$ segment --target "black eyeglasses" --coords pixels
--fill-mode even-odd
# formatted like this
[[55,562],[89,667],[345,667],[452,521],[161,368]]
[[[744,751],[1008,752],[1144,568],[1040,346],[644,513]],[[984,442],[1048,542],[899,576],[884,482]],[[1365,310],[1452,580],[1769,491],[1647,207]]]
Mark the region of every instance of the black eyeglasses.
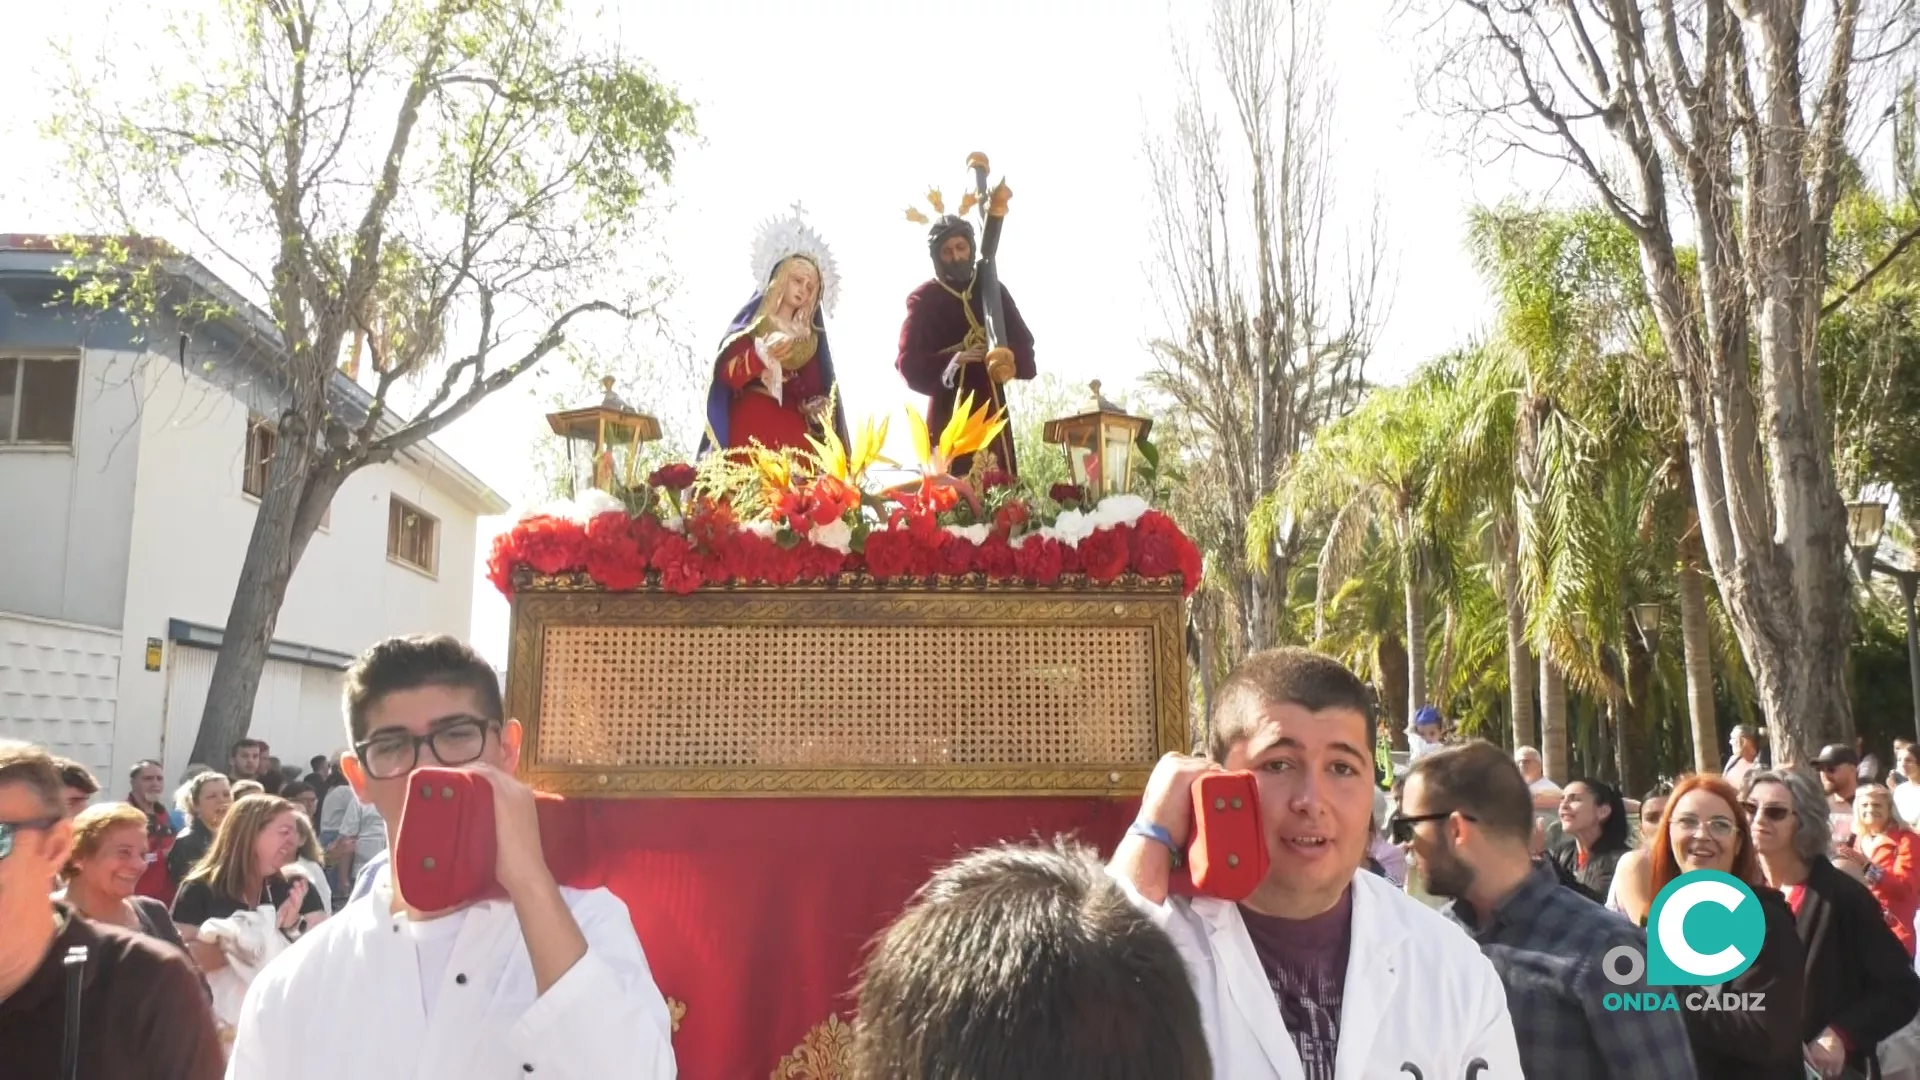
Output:
[[[1422,815],[1402,816],[1397,814],[1389,819],[1388,825],[1390,840],[1397,845],[1409,844],[1413,836],[1414,826],[1427,822],[1445,820],[1458,811],[1449,810]],[[1461,813],[1462,817],[1470,821],[1478,821],[1471,815]]]
[[1790,817],[1793,811],[1789,807],[1775,804],[1763,806],[1753,802],[1745,802],[1742,807],[1750,816],[1774,822],[1784,821]]
[[22,830],[47,830],[65,819],[62,815],[53,816],[16,822],[0,822],[0,861],[8,858],[14,849],[16,835]]
[[384,780],[407,775],[417,766],[422,745],[430,748],[435,760],[444,767],[471,764],[484,754],[488,731],[502,726],[499,720],[468,716],[443,719],[433,731],[421,736],[399,731],[382,732],[353,745],[355,753],[371,779]]

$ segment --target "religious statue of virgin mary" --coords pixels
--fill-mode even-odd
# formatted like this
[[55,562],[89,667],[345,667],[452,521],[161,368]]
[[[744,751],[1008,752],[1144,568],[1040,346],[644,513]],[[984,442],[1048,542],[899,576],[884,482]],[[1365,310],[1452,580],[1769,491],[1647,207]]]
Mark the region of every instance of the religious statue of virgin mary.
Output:
[[755,241],[752,269],[757,290],[732,320],[715,358],[707,408],[708,431],[701,452],[741,449],[756,444],[770,449],[807,448],[807,437],[831,429],[846,443],[847,431],[838,396],[824,317],[837,300],[839,278],[830,250],[796,205],[791,217],[764,222]]

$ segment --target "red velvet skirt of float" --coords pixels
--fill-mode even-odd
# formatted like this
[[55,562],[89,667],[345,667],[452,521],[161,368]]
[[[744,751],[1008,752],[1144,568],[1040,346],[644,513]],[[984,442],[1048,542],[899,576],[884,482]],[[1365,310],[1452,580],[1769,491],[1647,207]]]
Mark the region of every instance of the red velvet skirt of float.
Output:
[[[594,873],[581,877],[609,886],[628,905],[655,979],[676,1017],[675,1051],[682,1080],[757,1080],[815,1053],[828,1065],[844,1050],[845,1028],[855,1017],[854,987],[868,947],[936,868],[967,851],[1001,842],[1069,835],[1109,853],[1137,812],[1137,799],[1036,798],[912,799],[722,799],[638,798],[579,801]],[[815,1076],[805,1065],[778,1076]]]

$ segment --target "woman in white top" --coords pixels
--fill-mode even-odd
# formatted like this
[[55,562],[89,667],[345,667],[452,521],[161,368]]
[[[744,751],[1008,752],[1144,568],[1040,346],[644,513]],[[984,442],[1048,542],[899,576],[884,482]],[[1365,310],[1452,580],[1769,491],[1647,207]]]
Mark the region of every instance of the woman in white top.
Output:
[[288,873],[297,872],[308,880],[315,893],[321,898],[322,911],[333,912],[332,890],[323,866],[324,856],[312,823],[304,812],[295,815],[295,822],[299,835],[299,845],[296,860],[285,868]]
[[1920,823],[1920,751],[1910,744],[1902,747],[1895,764],[1897,769],[1905,778],[1905,782],[1893,786],[1892,793],[1896,812],[1903,822]]

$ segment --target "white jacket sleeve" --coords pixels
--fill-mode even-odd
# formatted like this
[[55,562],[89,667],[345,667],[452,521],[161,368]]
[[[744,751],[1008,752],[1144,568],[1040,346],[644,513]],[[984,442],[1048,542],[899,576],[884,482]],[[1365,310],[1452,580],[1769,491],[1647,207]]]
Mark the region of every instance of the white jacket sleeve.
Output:
[[1525,1080],[1504,985],[1492,963],[1481,957],[1468,977],[1473,981],[1471,998],[1477,1005],[1464,1055],[1470,1064],[1476,1058],[1486,1061],[1488,1068],[1480,1074],[1482,1080]]
[[671,1042],[671,1023],[665,1000],[655,983],[625,904],[604,888],[579,894],[569,906],[587,944],[587,953],[526,1012],[510,1034],[510,1042],[532,1075],[567,1080],[600,1080],[614,1076],[645,1080],[675,1080],[676,1068]]
[[[240,1011],[236,1034],[229,1050],[225,1080],[269,1080],[284,1068],[284,1062],[276,1062],[273,1048],[299,1044],[289,1032],[279,1031],[273,1018],[287,1015],[284,981],[257,978],[247,990]],[[262,1008],[265,997],[274,999],[268,1007]]]

